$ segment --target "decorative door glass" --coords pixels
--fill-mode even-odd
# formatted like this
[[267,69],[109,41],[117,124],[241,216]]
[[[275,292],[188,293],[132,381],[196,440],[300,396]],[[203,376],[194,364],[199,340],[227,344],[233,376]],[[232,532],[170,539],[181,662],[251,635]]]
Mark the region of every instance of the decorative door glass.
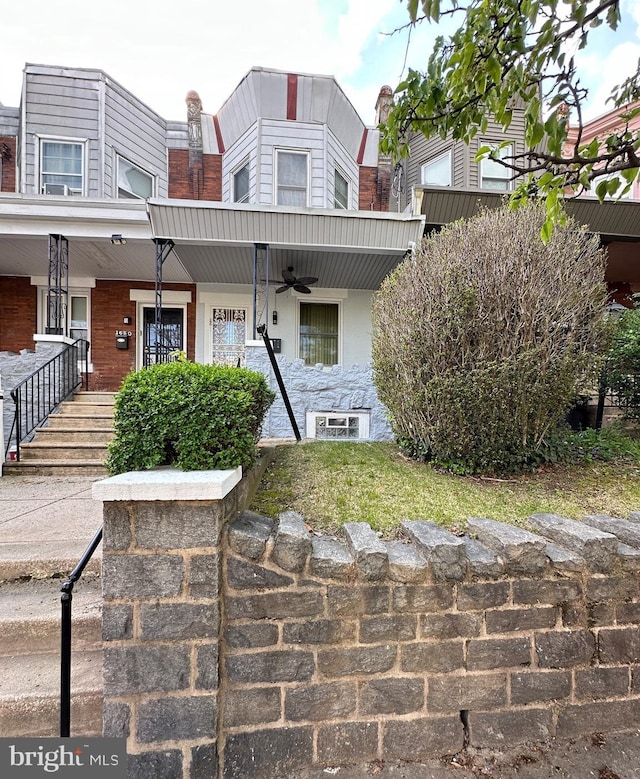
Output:
[[212,361],[215,364],[240,367],[245,367],[246,317],[246,310],[241,308],[216,308],[212,310],[211,324],[212,328]]

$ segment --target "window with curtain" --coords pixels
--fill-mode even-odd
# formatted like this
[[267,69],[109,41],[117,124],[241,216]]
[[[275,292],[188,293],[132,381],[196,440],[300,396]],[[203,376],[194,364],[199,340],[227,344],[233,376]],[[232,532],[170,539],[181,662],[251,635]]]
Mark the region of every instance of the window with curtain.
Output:
[[[83,151],[84,147],[82,143],[50,141],[43,141],[41,143],[40,176],[41,192],[53,194],[83,194]],[[61,191],[66,187],[66,192]]]
[[305,365],[313,365],[320,363],[327,365],[334,365],[338,363],[338,335],[339,303],[309,303],[300,301],[299,314],[300,321],[299,342],[299,357],[304,361]]
[[287,206],[308,206],[308,152],[293,152],[277,150],[277,204]]
[[[514,173],[494,159],[486,158],[480,162],[481,184],[481,188],[488,189],[507,191],[512,188],[511,178]],[[513,148],[510,144],[498,150],[497,155],[500,159],[504,159],[513,155]]]

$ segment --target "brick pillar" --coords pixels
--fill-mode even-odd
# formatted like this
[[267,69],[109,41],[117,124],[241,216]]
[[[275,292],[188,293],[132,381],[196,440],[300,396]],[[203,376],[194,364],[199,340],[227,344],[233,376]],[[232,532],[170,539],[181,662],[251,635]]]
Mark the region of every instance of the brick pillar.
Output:
[[126,737],[130,779],[146,779],[151,776],[187,779],[210,779],[217,776],[218,666],[221,617],[220,602],[220,541],[223,524],[236,513],[241,470],[186,473],[170,468],[145,472],[124,474],[94,484],[93,497],[104,501],[103,584],[104,736]]

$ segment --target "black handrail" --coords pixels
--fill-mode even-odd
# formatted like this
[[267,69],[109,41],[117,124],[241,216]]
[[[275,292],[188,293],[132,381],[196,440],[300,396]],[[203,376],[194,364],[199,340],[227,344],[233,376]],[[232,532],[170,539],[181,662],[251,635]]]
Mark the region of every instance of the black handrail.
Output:
[[[42,424],[56,407],[82,384],[87,391],[89,385],[88,360],[89,342],[83,339],[78,339],[31,374],[11,390],[11,396],[15,404],[15,414],[13,424],[6,444],[5,459],[9,450],[15,432],[16,460],[20,461],[20,444],[32,433],[34,429]],[[86,367],[83,372],[80,367],[82,363]]]
[[268,334],[266,325],[261,325],[257,327],[257,332],[262,336],[272,368],[274,372],[285,406],[297,442],[301,442],[301,436],[289,398],[279,368]]
[[61,661],[60,692],[60,737],[69,737],[70,733],[71,705],[71,657],[72,629],[71,612],[74,584],[81,576],[102,538],[103,532],[102,525],[95,535],[76,566],[61,586]]

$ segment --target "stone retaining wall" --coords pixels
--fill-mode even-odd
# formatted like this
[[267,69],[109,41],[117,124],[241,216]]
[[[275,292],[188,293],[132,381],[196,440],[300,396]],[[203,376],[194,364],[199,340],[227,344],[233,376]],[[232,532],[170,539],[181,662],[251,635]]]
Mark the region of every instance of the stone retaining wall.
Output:
[[530,518],[535,533],[483,519],[470,519],[467,536],[457,537],[426,521],[403,522],[403,541],[383,542],[366,524],[349,523],[339,539],[310,534],[301,517],[289,511],[274,520],[243,511],[235,490],[218,500],[164,501],[160,493],[142,500],[108,487],[105,506],[105,735],[127,735],[131,776],[254,778],[292,777],[309,767],[388,759],[414,760],[457,752],[467,745],[490,748],[640,725],[640,512],[623,521],[595,515],[580,523],[544,514]]

